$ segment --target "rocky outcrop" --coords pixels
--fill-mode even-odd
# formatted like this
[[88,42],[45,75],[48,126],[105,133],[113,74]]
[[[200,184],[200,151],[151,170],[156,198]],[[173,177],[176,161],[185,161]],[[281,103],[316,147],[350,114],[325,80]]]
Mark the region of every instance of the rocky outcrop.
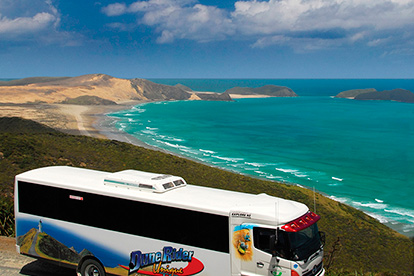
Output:
[[298,95],[291,89],[287,87],[282,86],[270,85],[266,85],[264,86],[255,88],[247,87],[236,87],[226,90],[225,92],[231,95],[233,94],[240,95],[262,95],[274,97],[297,97]]
[[194,94],[199,100],[212,101],[232,101],[232,99],[228,93],[226,92],[222,93],[208,92],[195,92]]
[[190,91],[188,92],[194,91],[192,89],[184,85],[180,84],[176,84],[175,87],[179,88],[185,91]]
[[367,89],[356,89],[344,91],[340,93],[335,96],[337,98],[346,98],[353,99],[357,96],[364,93],[376,92],[377,90],[373,88],[369,88]]
[[414,93],[408,90],[402,89],[392,89],[394,90],[389,90],[378,92],[364,93],[359,95],[354,98],[357,100],[380,100],[393,101],[409,103],[414,103]]
[[138,94],[143,96],[145,99],[154,100],[187,100],[190,98],[191,94],[179,87],[160,84],[155,83],[148,80],[142,79],[136,79],[131,79],[131,86],[136,90]]
[[402,89],[397,89],[381,91],[378,91],[372,88],[373,89],[360,89],[350,90],[342,92],[334,97],[341,98],[349,98],[357,100],[378,100],[393,101],[409,103],[414,103],[414,93],[408,90]]

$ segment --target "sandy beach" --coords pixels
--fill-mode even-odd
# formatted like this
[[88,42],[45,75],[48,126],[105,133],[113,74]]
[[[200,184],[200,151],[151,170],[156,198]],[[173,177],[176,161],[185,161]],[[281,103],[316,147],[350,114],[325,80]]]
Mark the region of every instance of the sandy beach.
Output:
[[143,101],[129,101],[121,104],[113,105],[79,105],[57,104],[2,104],[0,107],[0,117],[19,117],[35,121],[65,133],[75,135],[83,135],[100,138],[114,139],[140,145],[144,144],[123,133],[121,133],[106,125],[110,119],[105,114],[122,110],[128,109],[137,104],[143,103]]
[[[115,128],[111,127],[115,120],[108,117],[106,114],[122,110],[126,110],[138,104],[149,102],[148,100],[129,100],[119,102],[115,105],[75,105],[71,104],[37,103],[26,104],[20,103],[0,103],[0,117],[20,117],[26,119],[32,120],[68,134],[75,135],[82,135],[106,139],[112,139],[137,145],[152,148],[154,148],[142,142],[134,137],[123,132],[118,132]],[[244,95],[232,94],[231,99],[252,98],[259,98],[270,97],[265,95]]]
[[268,98],[273,96],[265,95],[261,95],[257,94],[253,95],[248,95],[234,94],[230,94],[230,97],[233,99],[237,99],[258,98]]
[[146,103],[151,101],[136,100],[138,101],[124,101],[114,105],[80,105],[58,104],[0,104],[0,117],[19,117],[35,121],[62,132],[72,135],[82,135],[97,138],[115,140],[158,151],[167,152],[166,150],[154,147],[143,142],[130,134],[118,130],[113,126],[117,120],[106,115],[110,113],[122,110],[127,110],[138,104]]

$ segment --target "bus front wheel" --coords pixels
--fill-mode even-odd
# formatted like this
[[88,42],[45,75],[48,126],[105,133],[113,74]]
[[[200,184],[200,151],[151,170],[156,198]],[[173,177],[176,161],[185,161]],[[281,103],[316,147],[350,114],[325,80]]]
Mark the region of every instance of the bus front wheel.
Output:
[[81,275],[84,276],[105,276],[105,272],[104,269],[101,264],[97,261],[93,259],[86,259],[82,264],[80,270]]

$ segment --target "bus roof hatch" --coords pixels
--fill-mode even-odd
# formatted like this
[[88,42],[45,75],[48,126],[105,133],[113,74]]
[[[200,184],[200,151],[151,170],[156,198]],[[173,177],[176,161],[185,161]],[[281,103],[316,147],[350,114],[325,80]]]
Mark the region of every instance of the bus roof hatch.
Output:
[[187,184],[183,178],[177,176],[144,172],[135,170],[126,170],[118,172],[111,173],[106,176],[104,180],[104,185],[109,185],[129,189],[137,189],[143,191],[162,193],[167,191],[173,189],[184,186]]

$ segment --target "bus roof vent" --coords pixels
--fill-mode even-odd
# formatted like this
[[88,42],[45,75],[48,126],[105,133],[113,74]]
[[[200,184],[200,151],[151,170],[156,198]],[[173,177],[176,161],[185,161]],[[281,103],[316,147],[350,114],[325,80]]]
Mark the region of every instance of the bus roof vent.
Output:
[[135,170],[126,170],[118,172],[112,173],[105,177],[104,181],[104,185],[109,185],[122,188],[131,189],[137,189],[143,191],[155,192],[160,193],[186,185],[185,180],[181,177],[169,175],[144,172]]

